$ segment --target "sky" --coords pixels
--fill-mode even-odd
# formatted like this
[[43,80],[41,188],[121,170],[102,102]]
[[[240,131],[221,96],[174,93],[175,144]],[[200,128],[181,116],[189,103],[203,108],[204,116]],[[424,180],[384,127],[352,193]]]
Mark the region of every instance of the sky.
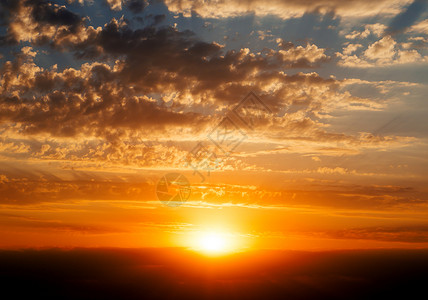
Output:
[[220,241],[224,250],[237,251],[252,249],[321,250],[383,248],[424,248],[428,246],[428,122],[428,2],[405,0],[275,0],[183,1],[161,0],[81,0],[55,1],[33,0],[0,0],[0,243],[1,248],[74,247],[181,247],[195,249],[206,246],[204,236]]

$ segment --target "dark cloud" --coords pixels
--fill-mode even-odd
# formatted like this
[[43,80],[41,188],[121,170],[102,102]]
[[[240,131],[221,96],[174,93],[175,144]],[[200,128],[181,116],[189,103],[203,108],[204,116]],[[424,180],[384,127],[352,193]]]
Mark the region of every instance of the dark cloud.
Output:
[[[1,1],[0,2],[0,26],[3,27],[7,27],[9,26],[11,17],[18,12],[21,3],[20,1],[8,0],[3,0]],[[13,35],[9,30],[6,35],[0,35],[0,46],[15,44],[17,43]]]
[[53,46],[66,39],[72,37],[76,38],[78,34],[82,34],[84,19],[75,13],[72,12],[63,6],[48,1],[40,0],[21,0],[17,1],[13,1],[13,5],[10,1],[2,1],[1,6],[4,10],[3,14],[5,21],[3,25],[7,27],[7,34],[1,38],[4,44],[15,44],[21,41],[29,40],[36,44],[42,44],[51,43]]
[[[219,44],[202,42],[190,31],[181,32],[171,27],[157,29],[150,27],[133,31],[127,24],[112,20],[99,34],[93,41],[92,46],[103,49],[103,53],[117,57],[123,57],[125,63],[122,70],[122,80],[126,82],[139,83],[142,89],[147,88],[146,92],[156,92],[151,88],[164,87],[177,91],[186,90],[197,98],[201,93],[212,92],[226,88],[232,84],[248,80],[251,74],[265,75],[285,69],[294,68],[313,68],[330,58],[324,54],[324,50],[313,45],[294,47],[282,52],[271,51],[264,54],[252,54],[245,50],[224,52]],[[241,98],[248,92],[244,94],[235,94],[234,98]],[[79,54],[85,58],[85,53],[83,49]]]
[[126,6],[129,10],[135,14],[143,12],[144,10],[149,4],[147,0],[129,0],[127,1],[126,2]]
[[[132,88],[127,87],[120,79],[121,72],[113,70],[110,66],[97,63],[85,67],[86,71],[80,71],[69,69],[59,72],[54,69],[39,72],[39,68],[34,64],[32,58],[22,54],[13,62],[9,62],[4,65],[2,71],[3,92],[0,103],[3,109],[0,118],[4,120],[14,120],[23,124],[26,132],[31,134],[48,131],[57,136],[75,136],[78,132],[90,134],[101,134],[104,128],[119,128],[138,129],[144,126],[162,128],[168,126],[181,124],[187,126],[204,122],[204,117],[191,112],[185,113],[175,112],[158,105],[145,96],[136,96]],[[18,98],[10,93],[19,87],[22,93]],[[20,75],[20,80],[16,82],[15,77]],[[36,103],[32,99],[36,98]]]
[[82,18],[78,15],[61,6],[61,7],[55,5],[49,2],[41,0],[31,0],[26,2],[26,6],[27,5],[32,7],[32,17],[35,22],[42,23],[59,26],[63,25],[68,27],[71,32],[75,32],[77,27],[82,24]]
[[166,15],[164,14],[158,14],[160,15],[156,15],[153,17],[154,21],[154,25],[157,25],[161,23],[166,19]]
[[[17,14],[10,14],[8,33],[15,41],[28,43],[34,47],[24,46],[12,61],[6,61],[0,68],[0,123],[7,124],[14,123],[19,134],[28,135],[47,134],[56,137],[94,137],[106,140],[116,148],[92,151],[103,154],[99,158],[122,156],[122,162],[140,165],[137,152],[144,156],[149,154],[136,147],[129,157],[124,149],[134,142],[159,136],[168,137],[194,138],[215,125],[223,115],[223,111],[230,109],[252,90],[259,95],[272,111],[271,115],[265,115],[260,118],[260,129],[267,132],[264,137],[276,142],[286,140],[336,142],[340,141],[352,146],[364,144],[390,144],[397,139],[365,135],[350,136],[325,131],[325,125],[318,121],[321,114],[326,115],[338,102],[343,107],[376,109],[376,101],[354,97],[348,93],[339,91],[342,82],[332,78],[323,78],[312,70],[331,59],[325,49],[309,43],[304,46],[278,40],[278,47],[253,53],[250,49],[226,50],[222,44],[204,41],[189,30],[180,31],[173,26],[134,28],[123,18],[118,20],[114,18],[102,27],[94,28],[86,25],[85,19],[61,6],[45,1],[20,2],[17,6],[5,2],[9,11]],[[39,45],[49,45],[55,50],[66,51],[87,62],[77,67],[58,70],[59,67],[43,68],[36,63]],[[310,69],[311,73],[299,73],[287,75],[286,70],[297,69]],[[178,150],[170,148],[174,155],[166,162],[175,164]],[[61,157],[60,151],[50,150],[55,158]],[[165,17],[154,16],[155,23]],[[123,2],[111,1],[116,6]],[[68,153],[67,159],[75,154]]]
[[[6,62],[1,69],[2,90],[0,100],[3,110],[0,116],[3,121],[12,120],[23,125],[23,131],[29,134],[48,132],[57,136],[74,136],[78,133],[102,135],[106,136],[109,129],[136,129],[171,126],[190,126],[201,130],[208,124],[210,117],[191,111],[199,106],[209,106],[218,103],[234,103],[248,93],[248,81],[256,92],[263,90],[264,85],[282,81],[295,80],[299,77],[308,84],[326,84],[334,88],[335,82],[330,79],[325,80],[316,75],[297,75],[287,78],[279,71],[291,68],[312,68],[329,59],[324,50],[314,45],[291,47],[284,50],[253,54],[247,49],[224,51],[222,46],[216,43],[203,42],[190,31],[179,31],[173,27],[133,29],[124,20],[113,19],[101,29],[84,26],[80,17],[62,8],[42,1],[34,1],[24,4],[31,8],[35,32],[17,33],[16,40],[28,40],[38,44],[47,43],[54,47],[74,52],[78,58],[101,59],[107,63],[89,63],[82,65],[81,69],[67,69],[60,72],[54,68],[49,70],[38,67],[34,62],[35,50],[25,46],[15,60]],[[173,106],[168,108],[144,95],[151,94],[167,95],[177,93]],[[282,104],[281,95],[285,90],[285,86],[269,97],[275,110]],[[48,33],[52,28],[59,30],[51,40]],[[15,21],[22,25],[26,23],[17,17]],[[200,104],[189,103],[189,97]],[[36,30],[43,29],[34,36]],[[44,28],[46,24],[53,27]]]

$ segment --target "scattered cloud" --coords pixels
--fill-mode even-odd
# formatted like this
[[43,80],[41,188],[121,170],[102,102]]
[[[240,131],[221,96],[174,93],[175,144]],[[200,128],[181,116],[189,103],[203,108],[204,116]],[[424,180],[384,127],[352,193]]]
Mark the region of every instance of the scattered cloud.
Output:
[[378,41],[370,45],[366,51],[365,50],[364,54],[368,59],[375,60],[380,64],[384,64],[391,61],[395,54],[395,48],[396,44],[397,44],[395,40],[393,40],[391,36],[386,36],[384,37]]
[[341,16],[354,17],[364,17],[382,14],[390,15],[399,13],[404,6],[411,1],[399,0],[388,1],[384,0],[375,2],[366,0],[349,1],[331,0],[308,0],[304,1],[292,0],[283,0],[267,1],[263,0],[251,1],[200,1],[202,0],[194,1],[185,0],[179,2],[170,0],[166,0],[165,3],[170,11],[177,13],[181,13],[185,16],[190,16],[191,12],[195,12],[204,18],[220,18],[233,17],[245,14],[254,14],[260,16],[273,15],[284,19],[300,17],[305,13],[310,12],[329,13],[333,12]]
[[124,1],[120,0],[105,0],[109,6],[112,10],[120,11],[122,8],[122,2]]
[[359,48],[364,47],[360,44],[349,44],[344,48],[343,49],[343,54],[345,55],[349,55],[353,53],[359,49]]
[[412,32],[423,33],[428,34],[428,19],[426,19],[418,23],[413,25],[409,28],[408,27],[408,31]]
[[380,23],[377,23],[373,24],[368,24],[364,26],[364,30],[362,31],[355,30],[350,33],[345,35],[345,38],[350,39],[364,39],[370,36],[371,35],[373,35],[377,37],[381,37],[384,33],[387,27],[386,25]]
[[359,68],[367,68],[387,66],[404,64],[419,63],[423,63],[428,62],[428,58],[423,56],[416,49],[406,50],[411,45],[405,44],[398,44],[391,35],[386,35],[379,40],[369,45],[365,51],[360,55],[352,54],[360,47],[356,48],[352,43],[346,48],[344,48],[342,53],[337,52],[336,54],[340,59],[338,63],[340,66]]

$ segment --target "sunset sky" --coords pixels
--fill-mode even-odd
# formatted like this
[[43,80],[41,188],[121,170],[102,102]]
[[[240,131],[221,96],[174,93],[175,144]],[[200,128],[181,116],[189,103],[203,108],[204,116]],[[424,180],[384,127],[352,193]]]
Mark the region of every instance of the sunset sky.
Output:
[[[252,249],[317,250],[384,248],[426,248],[428,244],[428,3],[423,0],[218,0],[152,0],[79,0],[57,1],[31,0],[0,0],[0,248],[77,247],[181,247],[207,251],[212,241],[226,252]],[[184,203],[160,202],[159,190],[164,176],[172,173],[187,179],[189,185],[175,187]]]

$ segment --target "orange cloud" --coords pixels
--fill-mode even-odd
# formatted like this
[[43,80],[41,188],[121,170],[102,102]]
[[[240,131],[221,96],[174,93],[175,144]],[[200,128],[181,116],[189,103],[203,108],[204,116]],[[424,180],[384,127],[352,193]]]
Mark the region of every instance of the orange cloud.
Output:
[[323,13],[334,12],[339,15],[356,17],[367,16],[373,16],[379,14],[385,14],[389,15],[399,13],[401,9],[411,1],[405,0],[383,1],[354,0],[350,1],[332,0],[306,0],[302,1],[296,0],[281,0],[267,1],[263,0],[251,1],[199,1],[192,1],[188,0],[180,1],[166,0],[165,3],[170,11],[177,13],[182,13],[186,16],[190,16],[192,11],[196,12],[204,18],[220,18],[233,17],[245,14],[254,14],[260,16],[273,15],[285,19],[296,17],[300,17],[307,12],[319,12]]

